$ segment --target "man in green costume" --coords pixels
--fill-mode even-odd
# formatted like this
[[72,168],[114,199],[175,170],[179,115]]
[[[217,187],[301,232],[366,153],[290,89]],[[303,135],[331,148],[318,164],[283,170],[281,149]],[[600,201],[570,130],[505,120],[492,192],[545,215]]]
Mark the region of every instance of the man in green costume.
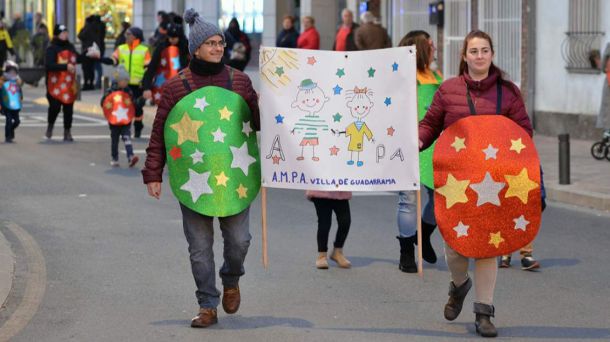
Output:
[[152,130],[145,167],[142,171],[144,181],[152,198],[159,198],[164,164],[168,164],[171,189],[179,201],[183,219],[184,232],[188,243],[192,270],[197,288],[196,295],[200,309],[198,315],[191,320],[191,327],[204,328],[217,323],[217,307],[220,301],[220,293],[216,287],[215,267],[213,253],[213,219],[218,216],[224,242],[224,262],[219,272],[223,285],[222,307],[230,315],[238,310],[240,303],[239,279],[244,273],[244,262],[250,242],[249,223],[249,206],[256,196],[260,187],[260,167],[255,130],[259,130],[260,122],[257,96],[247,75],[224,65],[221,60],[226,46],[223,33],[214,25],[202,19],[193,8],[184,13],[184,21],[190,25],[189,42],[189,52],[192,58],[188,67],[177,76],[169,80],[164,87]]

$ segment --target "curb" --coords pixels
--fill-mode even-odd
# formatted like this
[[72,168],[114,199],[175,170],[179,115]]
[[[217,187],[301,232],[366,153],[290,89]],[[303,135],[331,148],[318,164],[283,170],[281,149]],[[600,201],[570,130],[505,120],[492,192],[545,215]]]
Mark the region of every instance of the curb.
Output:
[[572,185],[557,185],[549,186],[545,184],[547,195],[547,199],[552,201],[583,207],[604,211],[610,211],[610,195],[599,193],[595,193],[587,192],[577,189]]
[[4,304],[11,290],[14,277],[15,257],[10,247],[10,245],[1,231],[0,232],[0,309],[4,307]]
[[[95,104],[87,103],[80,101],[76,101],[74,104],[74,112],[79,112],[97,116],[104,117],[103,112],[101,106]],[[151,106],[147,106],[143,108],[144,114],[144,122],[149,124],[153,123],[156,112],[156,107]],[[48,106],[48,100],[44,97],[40,97],[33,100],[32,102],[38,105],[44,106]]]

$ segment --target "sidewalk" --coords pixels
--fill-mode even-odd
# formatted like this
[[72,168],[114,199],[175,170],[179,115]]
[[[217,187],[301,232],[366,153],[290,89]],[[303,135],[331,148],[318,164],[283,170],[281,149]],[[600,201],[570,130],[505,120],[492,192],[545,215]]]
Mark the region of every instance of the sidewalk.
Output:
[[12,287],[12,284],[14,272],[15,259],[9,243],[6,239],[0,230],[0,309],[1,311]]
[[[559,185],[558,142],[557,137],[536,135],[534,139],[544,171],[544,178],[548,200],[606,211],[610,211],[610,161],[605,160],[599,161],[592,158],[590,150],[593,141],[572,140],[570,153],[571,165],[571,185]],[[101,90],[82,92],[82,100],[75,103],[74,111],[103,116],[99,103],[101,96]],[[37,88],[27,87],[24,91],[29,98],[35,98],[36,104],[47,105],[44,85]],[[255,90],[260,88],[260,80],[257,67],[251,67],[246,68],[246,72],[250,77]],[[144,122],[148,125],[152,125],[157,107],[147,106],[144,109]]]

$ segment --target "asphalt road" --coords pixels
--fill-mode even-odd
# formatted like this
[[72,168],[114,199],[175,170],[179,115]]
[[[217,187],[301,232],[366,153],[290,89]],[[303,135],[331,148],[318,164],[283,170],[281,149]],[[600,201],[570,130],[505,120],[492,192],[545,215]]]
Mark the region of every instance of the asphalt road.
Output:
[[[435,265],[425,264],[423,279],[397,270],[398,247],[395,218],[397,197],[392,194],[357,195],[352,201],[352,227],[344,251],[355,267],[347,271],[333,266],[328,270],[315,270],[315,210],[300,191],[268,190],[270,268],[266,271],[261,265],[260,196],[251,209],[252,244],[246,263],[246,274],[241,280],[242,304],[238,313],[230,316],[219,310],[219,324],[209,329],[191,329],[188,322],[198,309],[178,204],[166,186],[159,201],[148,197],[138,169],[127,169],[125,155],[121,153],[122,168],[110,168],[109,130],[102,119],[79,115],[73,130],[76,143],[44,140],[45,108],[28,105],[23,114],[24,124],[16,132],[16,144],[0,144],[0,228],[10,242],[17,259],[16,279],[5,309],[0,312],[0,327],[10,319],[24,326],[11,341],[352,341],[458,341],[475,339],[472,310],[473,290],[468,297],[462,314],[455,322],[446,322],[442,315],[449,280],[446,264],[442,259]],[[520,271],[517,256],[512,269],[500,269],[495,296],[496,322],[501,340],[536,341],[610,340],[610,298],[608,288],[610,279],[609,218],[606,214],[551,203],[544,215],[542,228],[535,245],[535,255],[543,266],[539,272]],[[40,262],[16,233],[18,227],[40,247]],[[147,139],[133,141],[136,152],[143,158]],[[436,232],[433,241],[438,253],[442,255],[442,240]],[[15,317],[14,313],[26,306],[32,314]],[[221,256],[221,242],[216,241],[215,254]],[[55,133],[62,132],[60,118]],[[32,277],[32,270],[38,270],[37,277]]]

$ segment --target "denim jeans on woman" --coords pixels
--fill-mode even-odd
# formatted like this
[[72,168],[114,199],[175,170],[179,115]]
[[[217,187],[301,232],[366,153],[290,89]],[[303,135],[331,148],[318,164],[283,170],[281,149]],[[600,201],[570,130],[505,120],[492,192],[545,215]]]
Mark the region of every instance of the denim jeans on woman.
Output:
[[[399,232],[399,237],[410,237],[416,235],[417,223],[417,193],[414,189],[410,191],[403,191],[399,192],[398,210],[397,217]],[[422,220],[427,223],[432,225],[436,225],[436,222],[434,214],[434,190],[424,186],[427,193],[428,201],[423,210],[422,216]]]

